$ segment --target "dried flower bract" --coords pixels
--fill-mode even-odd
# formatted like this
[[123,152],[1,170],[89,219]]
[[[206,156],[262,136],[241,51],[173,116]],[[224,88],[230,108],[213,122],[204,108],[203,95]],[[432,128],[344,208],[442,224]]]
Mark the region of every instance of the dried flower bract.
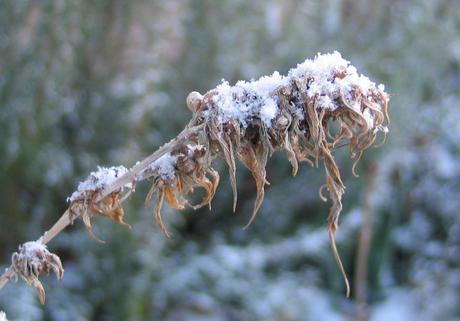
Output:
[[[131,226],[123,221],[124,212],[119,197],[123,195],[119,189],[100,199],[99,198],[99,192],[105,187],[109,185],[128,171],[128,170],[121,166],[119,167],[101,168],[96,172],[91,173],[87,179],[79,185],[78,191],[73,194],[69,199],[71,201],[69,208],[70,221],[73,222],[73,215],[82,216],[83,221],[90,235],[99,242],[104,243],[91,232],[91,226],[90,219],[92,215],[89,211],[102,216],[107,216],[120,224],[127,226],[131,229]],[[129,196],[133,189],[133,185],[130,183],[124,186],[130,188]]]
[[[205,205],[211,206],[211,201],[215,193],[219,180],[219,176],[217,172],[211,168],[210,159],[206,160],[206,148],[202,145],[191,146],[180,143],[169,153],[160,158],[140,174],[141,175],[148,178],[153,181],[152,187],[146,198],[145,205],[147,207],[154,192],[157,192],[155,203],[155,217],[158,223],[168,237],[170,236],[163,223],[161,218],[160,211],[164,198],[172,208],[182,210],[186,204],[195,209],[199,208]],[[205,189],[206,194],[202,202],[197,205],[190,205],[183,195],[193,191],[200,186]],[[213,177],[213,181],[208,180],[207,173]]]
[[12,256],[12,264],[16,275],[20,275],[29,285],[34,285],[38,292],[41,304],[45,304],[45,292],[43,287],[38,278],[40,273],[43,272],[48,275],[51,270],[55,272],[55,273],[59,281],[63,276],[64,272],[60,259],[57,255],[50,253],[47,249],[45,245],[41,244],[41,240],[34,242],[28,242],[19,247],[19,253],[15,252]]

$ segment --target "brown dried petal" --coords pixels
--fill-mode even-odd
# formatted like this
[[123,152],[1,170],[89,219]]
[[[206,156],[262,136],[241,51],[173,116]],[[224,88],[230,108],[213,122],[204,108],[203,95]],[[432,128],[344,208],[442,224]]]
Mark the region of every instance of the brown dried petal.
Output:
[[121,204],[118,204],[120,194],[122,196],[123,196],[121,193],[117,192],[118,193],[113,193],[109,195],[100,201],[97,204],[99,208],[102,212],[103,213],[108,216],[116,222],[131,228],[131,226],[123,221],[122,219],[124,215],[124,212],[122,207]]
[[156,198],[155,205],[155,218],[158,224],[162,229],[167,237],[170,237],[171,233],[167,231],[162,221],[160,212],[161,208],[164,198],[165,193],[164,191],[164,187],[161,187],[158,191]]

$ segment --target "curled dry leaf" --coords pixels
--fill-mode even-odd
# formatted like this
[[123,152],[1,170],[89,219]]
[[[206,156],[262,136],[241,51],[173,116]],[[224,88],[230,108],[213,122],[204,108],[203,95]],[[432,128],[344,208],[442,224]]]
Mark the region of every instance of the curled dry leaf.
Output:
[[41,240],[35,242],[28,242],[19,247],[19,253],[15,252],[12,256],[12,264],[15,274],[20,276],[30,285],[34,285],[39,295],[41,304],[45,304],[45,292],[43,287],[38,278],[40,273],[43,272],[49,275],[50,271],[54,271],[59,281],[63,277],[64,271],[60,259],[57,255],[50,253],[47,249],[45,245],[41,244]]

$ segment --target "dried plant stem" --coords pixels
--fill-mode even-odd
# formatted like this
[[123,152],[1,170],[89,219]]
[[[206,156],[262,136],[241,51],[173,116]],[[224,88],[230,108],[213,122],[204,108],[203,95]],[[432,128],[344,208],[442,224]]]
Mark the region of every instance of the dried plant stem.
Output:
[[[53,226],[50,230],[45,233],[42,238],[42,244],[44,245],[46,244],[59,233],[67,226],[71,223],[70,221],[70,217],[69,213],[70,209],[69,208]],[[15,270],[12,264],[3,274],[0,278],[0,289],[9,281],[15,276]]]
[[[187,127],[175,138],[168,143],[161,147],[155,152],[136,165],[128,172],[113,183],[100,191],[93,202],[98,202],[112,193],[118,190],[127,183],[134,181],[139,181],[148,177],[136,176],[136,175],[147,167],[153,162],[185,141],[192,135],[199,133],[203,129],[204,124],[190,128]],[[71,208],[67,209],[61,217],[53,226],[49,231],[45,232],[42,238],[42,244],[45,245],[50,241],[77,218],[83,213],[76,202]],[[0,277],[0,289],[16,275],[12,264]]]
[[376,163],[371,161],[367,165],[367,182],[365,190],[364,202],[362,212],[363,219],[358,246],[358,253],[356,259],[356,270],[354,287],[356,292],[355,299],[357,310],[357,321],[363,321],[367,320],[369,315],[366,307],[368,291],[368,268],[373,232],[372,225],[373,221],[374,211],[371,201],[372,194],[374,193],[375,187],[375,182],[378,168]]
[[[170,235],[162,221],[160,211],[164,199],[172,208],[181,210],[187,205],[195,209],[211,204],[219,181],[219,173],[212,168],[214,158],[221,157],[227,162],[233,191],[233,210],[235,211],[237,198],[235,157],[251,171],[256,182],[257,194],[252,215],[244,229],[250,225],[261,206],[264,196],[264,187],[270,183],[266,180],[266,167],[268,158],[276,151],[285,149],[294,177],[298,170],[298,162],[306,161],[318,168],[319,160],[323,161],[326,174],[326,184],[319,190],[321,199],[326,200],[320,193],[323,187],[327,188],[332,205],[328,219],[328,230],[334,255],[345,280],[348,297],[350,288],[334,239],[342,206],[341,198],[345,190],[338,167],[331,152],[349,145],[351,158],[356,158],[352,168],[353,173],[363,151],[373,144],[378,132],[386,133],[388,124],[387,103],[391,96],[384,92],[384,86],[376,86],[365,77],[357,75],[355,68],[348,68],[348,62],[342,59],[338,52],[332,55],[319,56],[313,61],[307,61],[289,72],[288,76],[282,77],[277,73],[250,83],[238,82],[233,88],[225,82],[203,95],[193,91],[187,98],[187,106],[193,113],[192,119],[182,132],[175,138],[129,170],[123,167],[100,168],[88,177],[69,198],[71,202],[68,209],[59,220],[40,240],[40,247],[51,240],[76,218],[81,217],[90,235],[98,241],[103,242],[92,234],[90,220],[92,213],[109,217],[120,224],[130,227],[123,219],[124,212],[121,203],[129,197],[134,190],[138,181],[150,179],[153,183],[145,202],[147,207],[155,191],[155,219],[166,235]],[[35,284],[44,303],[44,290],[37,278],[41,271],[48,272],[52,268],[60,279],[64,272],[59,259],[53,254],[42,254],[44,250],[35,251],[40,264],[30,275],[26,254],[24,249],[20,254],[13,254],[13,264],[0,278],[0,288],[14,276],[19,274],[30,284]],[[195,188],[205,188],[206,195],[200,204],[191,206],[185,196],[189,192],[193,192]],[[338,123],[340,130],[335,135],[331,134],[331,122]],[[123,188],[129,188],[128,194],[122,195]],[[185,144],[186,140],[194,144]]]
[[9,281],[15,276],[15,272],[13,266],[11,265],[3,274],[0,278],[0,288],[1,288]]
[[188,126],[175,138],[168,143],[159,148],[158,150],[133,167],[130,171],[121,177],[112,184],[101,190],[98,197],[95,201],[96,202],[111,194],[113,192],[119,189],[126,184],[135,180],[138,181],[148,178],[148,175],[142,176],[140,177],[136,175],[146,168],[152,163],[159,158],[172,150],[185,141],[191,136],[199,133],[204,129],[205,124],[201,124],[190,128]]

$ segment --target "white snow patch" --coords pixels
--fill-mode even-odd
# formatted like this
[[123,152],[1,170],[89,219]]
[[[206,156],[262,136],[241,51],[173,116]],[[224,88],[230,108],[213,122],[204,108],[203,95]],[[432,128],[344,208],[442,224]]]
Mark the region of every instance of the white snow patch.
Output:
[[222,79],[222,84],[216,87],[217,94],[213,96],[213,100],[221,112],[218,118],[218,122],[222,123],[228,121],[232,118],[236,119],[245,126],[253,117],[259,115],[266,126],[270,127],[271,120],[275,118],[279,111],[277,104],[277,98],[275,95],[271,96],[272,92],[281,86],[287,86],[289,82],[288,78],[279,74],[276,70],[271,76],[263,76],[257,81],[246,82],[242,81],[237,82],[235,86],[230,86],[228,82]]
[[271,125],[271,120],[275,118],[277,115],[279,111],[276,100],[270,97],[266,98],[260,112],[260,115],[261,119],[268,129]]
[[[357,74],[356,68],[343,58],[338,51],[331,54],[324,54],[318,53],[314,60],[307,60],[289,71],[287,76],[282,76],[276,71],[270,76],[263,76],[259,80],[250,82],[240,81],[234,86],[230,86],[228,82],[223,79],[221,84],[216,88],[217,93],[211,98],[221,112],[217,119],[218,123],[228,122],[232,118],[238,120],[244,127],[255,117],[259,117],[266,127],[271,127],[271,121],[279,114],[278,101],[274,91],[281,86],[288,86],[291,79],[304,80],[304,87],[299,89],[309,97],[318,96],[318,108],[326,108],[334,110],[339,106],[332,100],[339,92],[343,92],[345,97],[352,107],[360,111],[360,102],[352,100],[351,91],[358,86],[364,95],[370,95],[370,89],[384,90],[384,85],[380,85],[376,88],[375,83],[371,82],[367,76]],[[373,129],[373,117],[369,111],[364,116],[369,125],[369,130]],[[334,75],[344,75],[342,79]]]
[[367,123],[368,127],[368,129],[372,129],[373,127],[373,122],[374,118],[369,109],[365,109],[362,113]]
[[22,261],[25,260],[32,266],[36,267],[40,267],[40,257],[42,257],[46,254],[51,254],[47,249],[46,245],[42,244],[42,238],[38,239],[40,240],[35,241],[27,242],[19,246],[19,254],[18,259]]
[[8,321],[6,317],[6,313],[4,311],[0,311],[0,321]]
[[[85,191],[92,190],[101,189],[112,184],[114,182],[119,178],[129,171],[129,170],[122,166],[115,167],[114,166],[109,168],[102,167],[98,167],[98,171],[92,172],[89,176],[84,182],[80,182],[77,190],[71,196],[67,198],[67,201],[70,202],[76,199],[82,195]],[[133,184],[129,183],[125,183],[124,187],[131,188]]]
[[201,151],[205,150],[205,146],[203,145],[197,145],[191,146],[193,145],[187,145],[187,147],[189,151],[187,156],[192,157],[194,154],[196,150],[200,150]]
[[140,178],[144,172],[149,170],[156,171],[157,173],[163,180],[174,179],[175,175],[175,166],[177,162],[178,155],[172,156],[170,152],[162,156],[152,163],[142,171],[136,175]]

